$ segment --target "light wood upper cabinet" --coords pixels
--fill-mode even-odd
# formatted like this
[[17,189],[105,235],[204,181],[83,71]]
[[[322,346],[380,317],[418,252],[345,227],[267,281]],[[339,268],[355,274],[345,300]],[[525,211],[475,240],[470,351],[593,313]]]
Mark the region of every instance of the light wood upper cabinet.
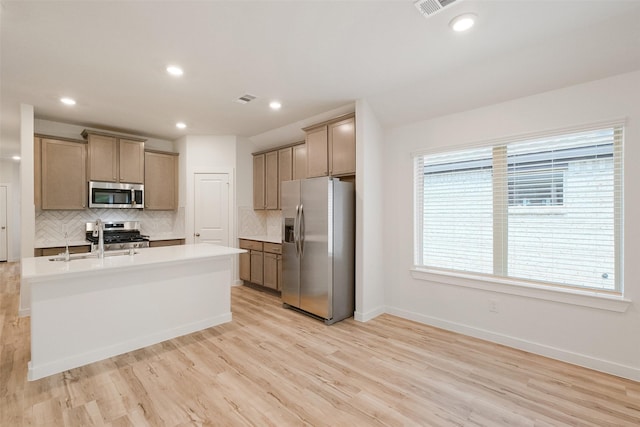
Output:
[[[253,183],[254,209],[269,209],[274,210],[280,208],[280,191],[282,182],[294,179],[304,179],[306,176],[306,158],[304,149],[299,149],[305,145],[300,143],[296,143],[281,148],[259,153],[253,154]],[[296,178],[294,176],[296,168],[298,168]],[[301,169],[304,173],[304,175],[300,173]],[[294,163],[297,159],[297,165]],[[294,160],[294,152],[296,157]]]
[[265,153],[265,209],[278,209],[279,205],[279,190],[278,167],[278,151],[274,151]]
[[34,204],[36,209],[41,209],[41,190],[42,180],[41,169],[42,165],[41,158],[41,141],[40,137],[35,136],[34,139]]
[[328,153],[327,126],[321,126],[321,127],[309,130],[306,135],[307,163],[307,178],[326,176],[329,174],[328,165]]
[[278,150],[278,176],[280,182],[287,181],[292,179],[292,169],[293,147],[289,147]]
[[75,210],[85,209],[87,201],[86,168],[86,154],[87,148],[85,143],[41,138],[41,161],[42,209]]
[[265,209],[265,157],[264,153],[259,155],[254,155],[253,160],[253,208],[256,210]]
[[150,210],[175,210],[178,206],[178,154],[150,151],[146,151],[144,154],[145,173],[144,174],[145,192],[144,197],[144,208]]
[[141,184],[145,182],[145,161],[144,142],[120,138],[119,141],[119,181],[129,183],[137,183]]
[[278,208],[282,207],[280,201],[281,199],[281,185],[283,181],[288,181],[292,179],[292,167],[293,147],[287,147],[277,151],[278,155]]
[[117,153],[117,139],[114,137],[92,134],[88,134],[88,157],[89,181],[118,182]]
[[355,116],[353,114],[305,128],[306,136],[307,177],[332,176],[349,176],[355,174],[356,153],[355,124]]
[[292,174],[292,179],[294,180],[307,179],[307,152],[305,144],[300,144],[293,147]]
[[144,139],[139,139],[99,133],[85,130],[81,135],[88,140],[88,173],[90,181],[144,183]]
[[333,176],[348,175],[355,174],[356,168],[356,151],[355,128],[355,121],[353,117],[345,120],[328,125],[328,144],[329,174]]

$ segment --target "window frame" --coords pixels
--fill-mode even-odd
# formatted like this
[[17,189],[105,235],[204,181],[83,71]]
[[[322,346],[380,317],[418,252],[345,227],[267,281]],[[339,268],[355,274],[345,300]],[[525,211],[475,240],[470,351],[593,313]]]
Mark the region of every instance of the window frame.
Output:
[[[618,120],[577,127],[565,128],[469,144],[458,145],[434,150],[425,150],[411,153],[415,169],[414,178],[414,249],[411,273],[414,278],[427,281],[474,288],[564,302],[622,312],[626,310],[630,301],[624,298],[623,253],[623,195],[624,163],[623,156],[625,120]],[[497,259],[494,252],[494,274],[486,274],[436,268],[422,265],[422,253],[423,234],[422,223],[424,214],[420,205],[425,190],[416,175],[419,169],[424,170],[424,156],[448,153],[467,149],[493,147],[494,172],[498,170],[507,171],[506,148],[508,144],[549,137],[561,137],[568,134],[609,129],[619,128],[613,138],[614,178],[614,208],[615,272],[618,285],[616,290],[609,290],[545,282],[540,280],[529,280],[499,275],[501,263],[507,263],[506,259]],[[526,214],[528,210],[545,209],[562,215],[562,206],[523,206],[521,213]],[[503,207],[514,208],[507,200],[497,200]],[[503,230],[497,230],[498,235],[502,238],[507,237]],[[501,156],[495,156],[495,150],[506,150]],[[504,159],[502,163],[495,164],[496,157]],[[502,185],[508,185],[509,179],[505,178]],[[508,191],[499,193],[508,196]],[[508,222],[501,221],[502,226]]]

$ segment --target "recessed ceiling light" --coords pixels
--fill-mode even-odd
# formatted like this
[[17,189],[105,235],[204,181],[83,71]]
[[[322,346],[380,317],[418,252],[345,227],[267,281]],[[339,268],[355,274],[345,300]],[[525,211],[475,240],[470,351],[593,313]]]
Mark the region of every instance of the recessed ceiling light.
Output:
[[187,127],[185,123],[183,122],[178,122],[177,124],[176,122],[176,127],[180,129],[185,129]]
[[183,75],[183,71],[180,67],[176,66],[168,66],[166,69],[168,73],[174,76],[181,76]]
[[68,97],[64,97],[60,99],[61,102],[66,105],[75,105],[76,103],[77,102],[73,99]]
[[279,110],[282,106],[280,102],[276,101],[271,101],[269,105],[271,109],[275,110]]
[[457,32],[463,32],[468,30],[474,26],[477,15],[470,13],[460,15],[451,20],[449,24],[452,29]]
[[16,160],[21,160],[21,157],[17,155],[15,155],[11,157],[13,158],[11,159],[18,161]]

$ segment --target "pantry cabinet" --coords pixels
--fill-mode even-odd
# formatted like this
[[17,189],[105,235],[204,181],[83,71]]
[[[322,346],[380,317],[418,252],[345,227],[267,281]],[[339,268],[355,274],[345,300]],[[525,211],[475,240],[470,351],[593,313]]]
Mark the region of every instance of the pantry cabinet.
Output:
[[147,150],[144,154],[144,162],[145,166],[144,179],[145,187],[144,204],[144,208],[148,210],[175,210],[178,206],[178,154],[175,153]]
[[90,181],[134,183],[144,183],[144,145],[145,139],[139,139],[131,137],[124,137],[97,132],[84,130],[81,135],[88,140],[88,173]]

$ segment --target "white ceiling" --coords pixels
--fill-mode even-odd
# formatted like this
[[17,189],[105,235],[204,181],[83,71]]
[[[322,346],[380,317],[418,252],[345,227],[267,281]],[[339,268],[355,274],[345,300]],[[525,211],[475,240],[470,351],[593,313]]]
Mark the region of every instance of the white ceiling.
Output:
[[[266,147],[293,141],[302,136],[297,125],[307,118],[338,108],[350,108],[357,99],[367,99],[384,127],[407,123],[634,70],[640,69],[640,0],[482,0],[463,0],[427,19],[420,15],[410,0],[380,1],[42,1],[2,1],[0,11],[1,155],[6,156],[19,150],[19,103],[34,105],[35,117],[171,140],[186,134],[250,136],[258,146]],[[476,26],[466,34],[454,34],[447,25],[454,16],[473,11],[479,18]],[[179,64],[186,71],[182,78],[173,78],[164,71],[168,64]],[[258,99],[242,106],[232,101],[248,92]],[[79,103],[72,108],[59,103],[60,96],[73,96]],[[267,107],[270,100],[279,99],[284,107],[275,113]],[[182,119],[189,127],[180,131],[174,124]]]

